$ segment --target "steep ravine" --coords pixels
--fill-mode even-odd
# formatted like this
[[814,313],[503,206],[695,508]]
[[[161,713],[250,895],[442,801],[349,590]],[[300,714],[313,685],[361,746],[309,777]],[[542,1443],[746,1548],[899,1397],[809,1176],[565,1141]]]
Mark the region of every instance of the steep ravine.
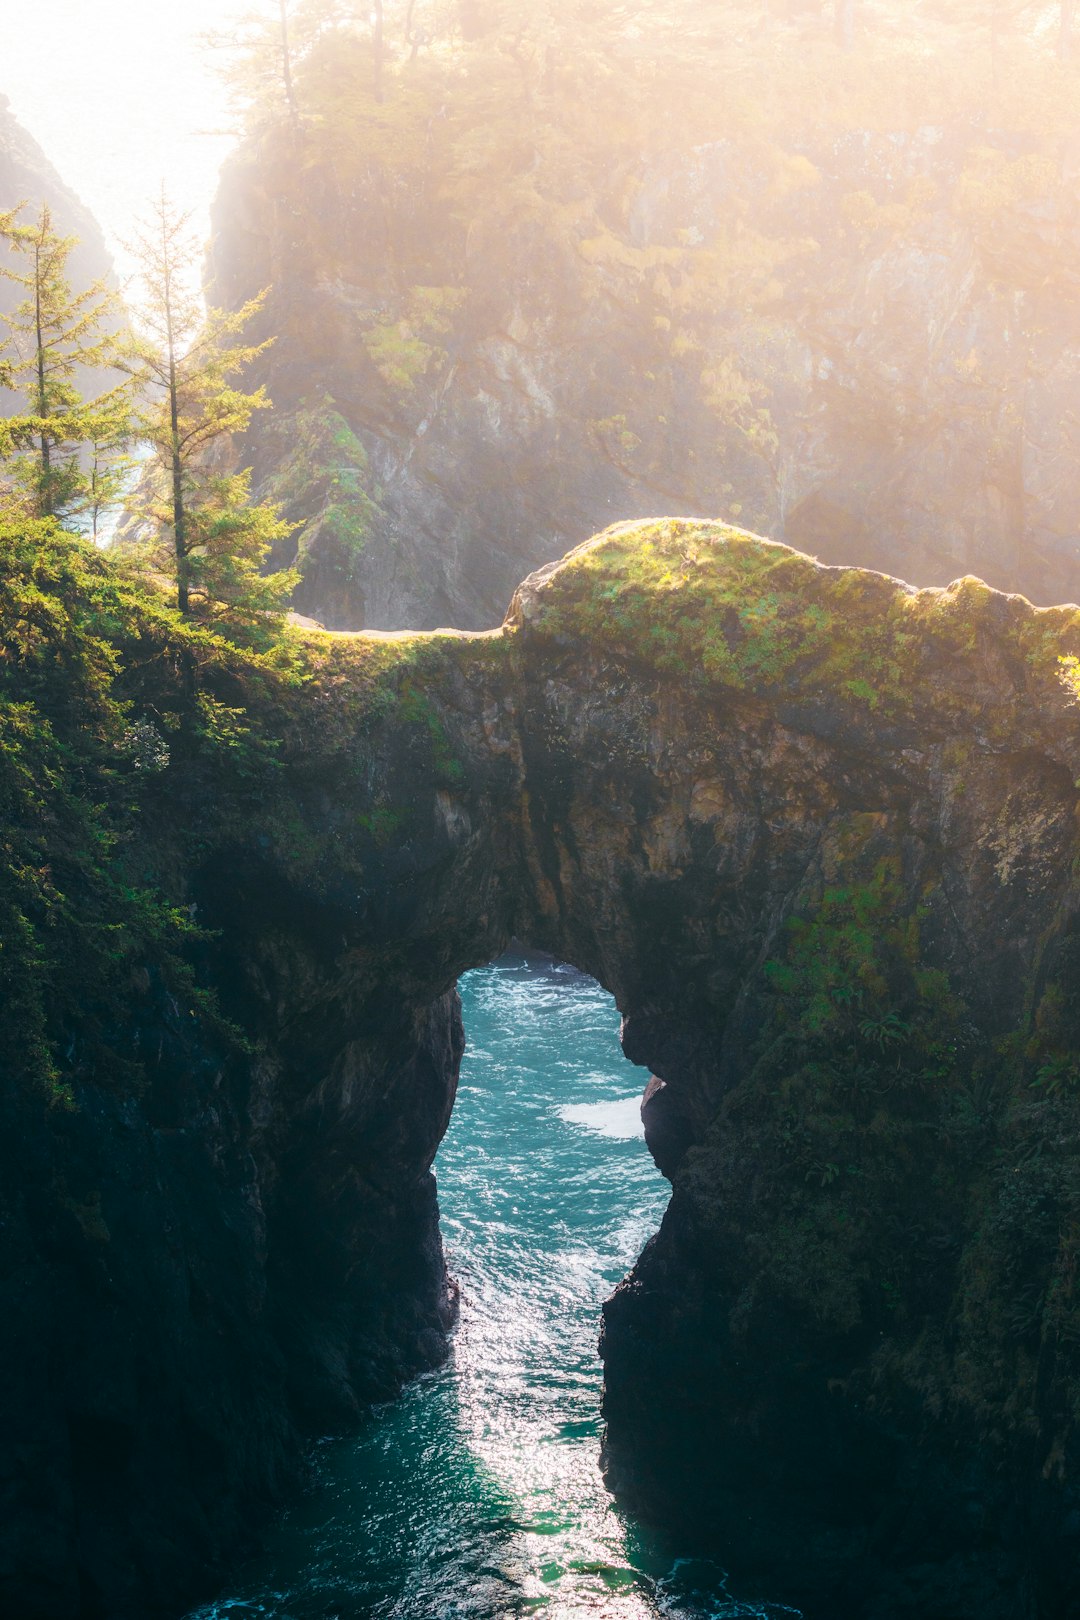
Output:
[[462,1297],[448,1362],[360,1420],[353,1432],[316,1447],[312,1484],[263,1535],[255,1558],[228,1574],[221,1590],[189,1620],[364,1620],[379,1614],[414,1620],[450,1613],[458,1620],[503,1620],[507,1613],[537,1607],[551,1620],[615,1615],[624,1620],[704,1620],[701,1603],[679,1603],[703,1577],[700,1561],[688,1570],[664,1532],[647,1531],[614,1507],[599,1470],[601,1385],[596,1333],[600,1307],[660,1222],[669,1192],[641,1138],[636,1073],[618,1051],[618,1017],[607,993],[568,966],[512,954],[459,980],[467,1044],[453,1119],[435,1162],[444,1243]]
[[[462,1037],[454,980],[518,936],[592,974],[617,998],[627,1055],[665,1083],[650,1090],[648,1136],[674,1191],[661,1232],[605,1310],[607,1470],[621,1495],[733,1561],[744,1590],[792,1596],[813,1620],[1062,1620],[1076,1604],[1077,1201],[1076,939],[1080,718],[1066,658],[1080,654],[1080,613],[995,594],[974,580],[922,593],[880,575],[822,567],[795,552],[719,526],[672,522],[612,530],[521,587],[501,632],[302,639],[303,682],[251,690],[225,660],[200,665],[201,692],[221,705],[247,705],[248,742],[223,728],[218,745],[138,786],[147,812],[137,861],[213,932],[192,950],[196,971],[249,1038],[240,1050],[150,969],[134,976],[116,1049],[141,1053],[141,1090],[72,1062],[75,1110],[7,1089],[2,1153],[6,1237],[0,1295],[4,1452],[0,1608],[31,1620],[168,1616],[202,1594],[297,1474],[304,1435],[347,1427],[362,1405],[441,1357],[451,1315],[429,1167],[452,1106]],[[145,638],[128,683],[136,714],[185,713],[184,667],[148,655]]]

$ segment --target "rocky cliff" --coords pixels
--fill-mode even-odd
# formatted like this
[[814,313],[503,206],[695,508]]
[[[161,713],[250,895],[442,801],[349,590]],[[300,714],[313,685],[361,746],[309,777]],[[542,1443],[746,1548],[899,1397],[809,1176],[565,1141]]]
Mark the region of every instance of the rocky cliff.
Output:
[[260,124],[226,167],[216,208],[211,293],[232,308],[269,285],[265,332],[277,337],[259,372],[278,408],[258,421],[242,456],[294,519],[304,579],[296,605],[334,627],[494,626],[520,576],[627,512],[721,513],[833,562],[882,568],[928,586],[969,572],[1044,603],[1080,596],[1080,450],[1073,406],[1080,355],[1075,293],[1077,148],[1069,78],[1010,41],[1008,82],[964,17],[936,36],[924,8],[892,8],[850,56],[821,43],[817,31],[729,6],[695,29],[653,5],[648,35],[574,10],[563,22],[491,26],[463,46],[412,55],[372,100],[370,56],[346,33],[298,65],[299,121]]
[[[18,1038],[4,1046],[3,1453],[0,1606],[29,1620],[178,1614],[297,1475],[304,1435],[336,1427],[443,1353],[454,1304],[444,1275],[430,1162],[452,1106],[462,1036],[453,981],[516,935],[593,973],[618,999],[626,1053],[649,1073],[648,1134],[674,1192],[662,1230],[605,1311],[607,1469],[620,1495],[730,1566],[744,1589],[791,1597],[812,1617],[1056,1620],[1075,1611],[1077,1350],[1077,962],[1080,613],[998,594],[972,579],[920,592],[882,575],[833,567],[721,525],[667,522],[613,529],[521,586],[503,630],[481,635],[298,636],[275,658],[240,655],[123,596],[103,559],[86,553],[67,628],[36,605],[57,588],[49,548],[8,543],[4,681],[24,702],[4,740],[6,844],[13,873],[42,801],[16,791],[27,724],[56,658],[83,670],[98,638],[126,704],[123,734],[67,750],[113,817],[110,871],[86,877],[74,831],[54,859],[74,864],[49,932],[28,900],[6,984],[38,998],[50,1058],[33,1069]],[[164,893],[181,939],[170,956],[139,908],[101,985],[59,950],[77,906],[97,925],[112,871],[123,895]],[[58,825],[56,774],[37,778]]]
[[[12,115],[7,97],[0,94],[0,208],[9,209],[24,201],[33,212],[46,203],[52,211],[55,229],[63,235],[76,236],[78,242],[69,262],[71,283],[77,290],[111,274],[111,264],[100,229],[93,217],[75,194],[61,179],[37,143]],[[0,312],[11,308],[23,294],[9,283],[0,280]],[[0,412],[9,413],[11,397],[0,393]]]

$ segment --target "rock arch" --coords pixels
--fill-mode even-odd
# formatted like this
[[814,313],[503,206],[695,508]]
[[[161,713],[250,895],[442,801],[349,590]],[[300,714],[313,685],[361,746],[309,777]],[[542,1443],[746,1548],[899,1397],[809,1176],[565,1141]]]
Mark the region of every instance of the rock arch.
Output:
[[[223,1556],[254,1493],[278,1491],[304,1431],[333,1428],[442,1353],[450,1314],[430,1165],[452,1107],[462,1036],[453,982],[518,936],[591,974],[617,997],[627,1055],[664,1082],[648,1103],[650,1141],[674,1188],[663,1231],[605,1311],[609,1477],[644,1512],[673,1521],[767,1591],[823,1616],[1058,1616],[1078,1589],[1070,1501],[1079,1309],[1070,1292],[1076,1233],[1077,812],[1080,736],[1070,659],[1080,653],[1080,614],[997,594],[973,580],[922,593],[881,575],[830,567],[738,531],[681,521],[615,528],[523,584],[499,633],[309,638],[307,683],[278,715],[276,772],[191,881],[200,915],[218,931],[209,967],[228,1011],[258,1036],[254,1053],[230,1079],[193,1053],[180,1086],[175,1063],[141,1103],[165,1201],[180,1213],[170,1241],[191,1282],[175,1330],[200,1369],[164,1354],[163,1390],[199,1437],[168,1491],[199,1504],[207,1467],[227,1475],[225,1529],[199,1543],[206,1565]],[[103,1612],[168,1612],[168,1595],[148,1582]],[[131,1285],[160,1264],[150,1248],[132,1260]],[[164,1431],[131,1421],[137,1455]]]
[[[428,1168],[448,1116],[461,1040],[451,984],[515,934],[593,974],[619,1001],[627,1055],[667,1083],[649,1101],[650,1136],[675,1193],[662,1235],[608,1309],[605,1336],[610,1477],[642,1509],[682,1523],[791,1596],[864,1613],[1036,1613],[1038,1581],[1019,1540],[974,1574],[1009,1512],[1027,1517],[1044,1486],[1016,1478],[1011,1440],[979,1438],[1007,1399],[1003,1356],[1021,1379],[1025,1343],[993,1323],[1024,1244],[1046,1288],[1060,1273],[1068,1199],[1059,1195],[1041,1239],[1015,1232],[987,1246],[980,1222],[1010,1221],[987,1161],[1011,1130],[1030,1145],[1050,1121],[1019,1123],[1038,1067],[1068,1062],[1074,964],[1076,802],[1080,730],[1060,659],[1078,636],[1074,610],[1039,611],[970,581],[922,593],[879,575],[822,567],[770,543],[704,525],[672,523],[612,531],[524,584],[499,635],[388,638],[373,679],[370,640],[345,638],[321,652],[322,754],[307,731],[297,777],[307,825],[317,827],[321,855],[294,910],[295,866],[280,860],[233,864],[234,916],[281,884],[276,926],[233,948],[259,986],[282,986],[279,1096],[290,1097],[270,1245],[295,1254],[284,1284],[304,1341],[287,1352],[304,1390],[380,1389],[439,1349],[448,1311]],[[1025,1393],[1045,1464],[1059,1442],[1071,1378],[1058,1358],[1049,1384],[1034,1375]],[[1067,1538],[1044,1517],[1038,1533],[1043,1570],[1068,1567]],[[829,1042],[856,1048],[830,1076]],[[965,1517],[972,1490],[981,1502],[978,1535]],[[309,934],[293,925],[313,905]]]

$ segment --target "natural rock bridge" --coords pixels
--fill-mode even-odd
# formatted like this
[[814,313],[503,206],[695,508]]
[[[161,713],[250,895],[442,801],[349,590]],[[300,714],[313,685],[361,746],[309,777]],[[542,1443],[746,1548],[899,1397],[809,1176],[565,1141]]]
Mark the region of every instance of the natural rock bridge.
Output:
[[[450,1115],[463,1039],[453,982],[517,936],[590,972],[617,997],[628,1056],[664,1081],[647,1105],[650,1142],[674,1189],[664,1228],[604,1312],[609,1477],[626,1498],[719,1554],[751,1590],[789,1596],[813,1616],[1064,1617],[1079,1589],[1074,1502],[1080,1313],[1078,962],[1080,717],[1069,658],[1080,651],[1080,613],[996,594],[974,580],[920,593],[881,575],[829,567],[737,531],[679,521],[613,529],[522,586],[501,632],[309,639],[307,682],[261,722],[281,743],[270,769],[232,787],[237,813],[189,879],[200,917],[220,931],[203,967],[229,1014],[255,1035],[254,1055],[227,1061],[143,997],[160,1056],[139,1104],[102,1103],[68,1127],[77,1152],[97,1165],[110,1235],[109,1288],[65,1254],[52,1260],[80,1339],[51,1349],[64,1374],[46,1383],[23,1365],[16,1378],[38,1438],[27,1468],[61,1478],[52,1598],[34,1607],[25,1571],[7,1582],[22,1615],[169,1613],[230,1552],[257,1500],[271,1500],[291,1473],[302,1433],[340,1425],[443,1353],[450,1312],[430,1164]],[[106,1364],[105,1396],[81,1397]]]

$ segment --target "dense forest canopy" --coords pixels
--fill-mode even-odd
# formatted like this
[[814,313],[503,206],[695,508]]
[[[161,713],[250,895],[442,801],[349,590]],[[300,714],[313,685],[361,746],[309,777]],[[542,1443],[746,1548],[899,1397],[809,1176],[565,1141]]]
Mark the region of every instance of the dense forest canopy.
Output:
[[[778,114],[786,126],[887,128],[966,115],[1046,132],[1069,132],[1074,50],[1074,0],[1048,5],[1012,0],[835,0],[831,5],[808,0],[697,0],[692,6],[656,0],[631,5],[602,0],[398,0],[361,9],[324,0],[267,0],[243,28],[215,37],[246,123],[263,124],[292,109],[306,120],[329,123],[335,84],[351,83],[353,104],[365,100],[351,73],[359,57],[370,63],[370,99],[392,99],[406,88],[420,96],[449,70],[457,81],[456,101],[489,118],[506,98],[552,109],[576,97],[594,145],[609,147],[632,130],[665,146],[711,133],[731,136],[747,118],[764,130]],[[615,127],[604,131],[594,99],[611,113],[630,90],[635,100]],[[523,141],[546,134],[539,125],[521,132]]]

